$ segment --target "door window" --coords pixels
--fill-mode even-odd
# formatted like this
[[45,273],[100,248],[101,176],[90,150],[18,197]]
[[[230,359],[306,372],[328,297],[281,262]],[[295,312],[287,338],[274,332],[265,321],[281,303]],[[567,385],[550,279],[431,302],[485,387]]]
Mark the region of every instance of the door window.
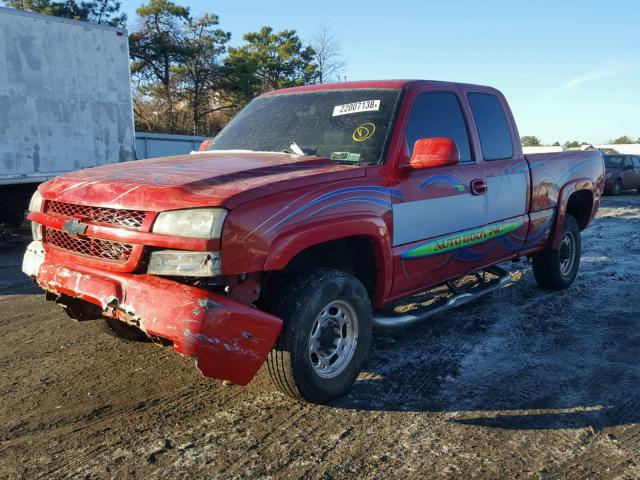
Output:
[[440,137],[452,139],[456,144],[459,150],[461,163],[473,161],[471,154],[467,129],[460,105],[456,95],[451,92],[429,92],[419,96],[414,104],[406,130],[407,143],[411,155],[416,140],[423,138],[436,138]]

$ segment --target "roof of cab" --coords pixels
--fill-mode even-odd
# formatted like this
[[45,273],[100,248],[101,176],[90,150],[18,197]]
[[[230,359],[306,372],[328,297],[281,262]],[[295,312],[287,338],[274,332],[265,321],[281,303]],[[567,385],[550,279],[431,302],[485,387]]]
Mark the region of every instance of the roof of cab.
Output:
[[466,86],[483,88],[492,88],[484,86],[454,82],[427,80],[407,79],[403,80],[400,79],[396,80],[377,80],[355,81],[318,84],[287,88],[266,92],[260,96],[271,96],[283,94],[296,93],[327,90],[348,89],[403,89],[412,84],[425,83],[447,86]]

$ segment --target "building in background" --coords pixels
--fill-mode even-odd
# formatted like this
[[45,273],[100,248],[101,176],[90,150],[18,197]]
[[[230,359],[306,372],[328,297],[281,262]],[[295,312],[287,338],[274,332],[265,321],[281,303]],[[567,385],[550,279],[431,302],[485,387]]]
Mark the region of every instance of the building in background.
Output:
[[640,155],[640,144],[600,144],[596,145],[593,145],[593,148],[599,149],[604,151],[607,153],[615,153],[636,155]]
[[136,159],[141,159],[179,155],[188,154],[193,151],[197,151],[200,145],[208,137],[142,132],[136,132],[135,138],[136,140]]
[[[587,144],[589,145],[584,145],[574,148],[570,148],[567,150],[574,150],[578,151],[598,149],[603,151],[605,153],[615,153],[636,155],[640,155],[640,144]],[[530,146],[532,147],[523,146],[523,153],[526,154],[549,153],[560,152],[564,150],[561,146]]]

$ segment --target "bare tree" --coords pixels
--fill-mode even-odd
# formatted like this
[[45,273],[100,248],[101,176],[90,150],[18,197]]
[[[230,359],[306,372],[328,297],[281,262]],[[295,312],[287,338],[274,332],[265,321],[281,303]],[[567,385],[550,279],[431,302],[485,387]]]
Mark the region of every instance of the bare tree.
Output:
[[340,75],[343,71],[346,65],[341,46],[331,28],[323,25],[312,38],[311,42],[311,46],[315,52],[314,59],[317,66],[317,78],[319,83],[323,83],[340,79]]

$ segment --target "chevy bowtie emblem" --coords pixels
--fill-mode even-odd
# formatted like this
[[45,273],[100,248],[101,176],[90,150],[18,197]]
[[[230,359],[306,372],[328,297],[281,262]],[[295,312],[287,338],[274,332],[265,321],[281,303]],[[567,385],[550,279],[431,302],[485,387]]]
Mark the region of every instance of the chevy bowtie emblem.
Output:
[[70,235],[75,237],[80,234],[84,234],[89,225],[81,223],[78,219],[69,220],[65,221],[62,228]]

